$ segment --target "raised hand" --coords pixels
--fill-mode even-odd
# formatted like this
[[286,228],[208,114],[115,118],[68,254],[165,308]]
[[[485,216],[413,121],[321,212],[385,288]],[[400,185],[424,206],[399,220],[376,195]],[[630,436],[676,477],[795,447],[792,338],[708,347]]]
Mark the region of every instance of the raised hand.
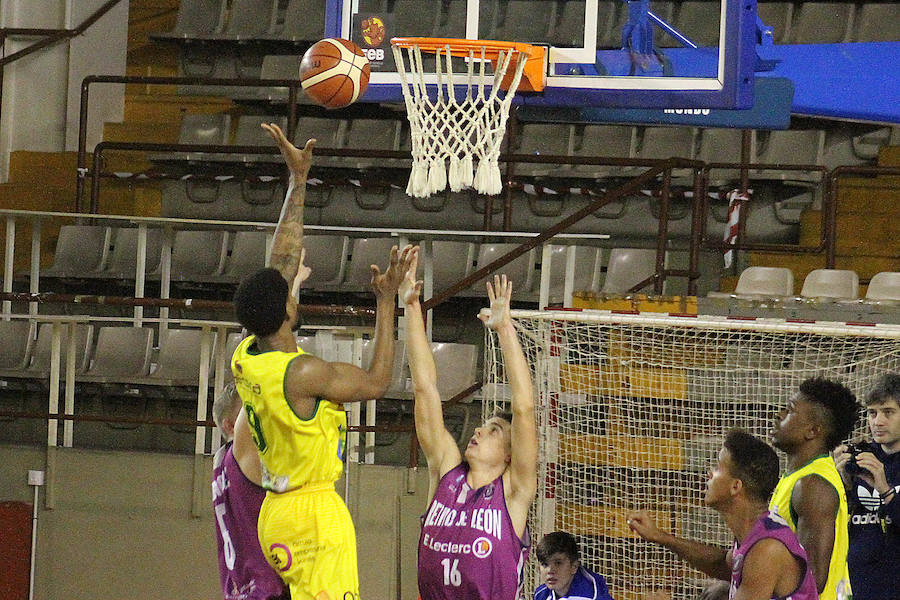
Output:
[[508,280],[506,274],[501,275],[495,275],[493,283],[489,280],[486,282],[486,286],[490,303],[490,309],[483,309],[479,312],[478,317],[489,329],[496,331],[503,327],[512,323],[510,313],[510,303],[512,292],[512,282]]
[[392,297],[396,295],[400,285],[406,276],[413,260],[417,259],[418,251],[418,246],[408,245],[400,252],[397,246],[392,247],[390,257],[390,263],[388,268],[383,274],[377,265],[371,265],[372,273],[372,286],[377,298]]
[[291,295],[295,298],[299,298],[299,290],[303,283],[311,275],[311,268],[305,265],[305,248],[301,248],[300,260],[297,272],[292,284]]
[[287,138],[281,129],[277,124],[273,123],[267,124],[262,122],[261,127],[269,133],[278,146],[285,161],[293,177],[306,177],[310,168],[312,157],[312,151],[317,141],[313,138],[308,140],[305,146],[302,150],[293,145]]
[[415,251],[415,255],[411,261],[409,268],[399,287],[398,294],[401,301],[404,305],[412,305],[417,303],[421,294],[423,282],[416,279],[418,255]]
[[658,527],[647,511],[637,511],[628,515],[626,522],[630,529],[646,540],[657,543],[661,543],[665,535]]

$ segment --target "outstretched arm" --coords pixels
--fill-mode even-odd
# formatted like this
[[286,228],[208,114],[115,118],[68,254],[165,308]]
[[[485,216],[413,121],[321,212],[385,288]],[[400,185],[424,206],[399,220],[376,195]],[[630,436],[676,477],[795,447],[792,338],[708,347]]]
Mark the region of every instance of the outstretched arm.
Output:
[[287,138],[278,125],[273,123],[261,125],[276,142],[289,169],[290,173],[288,189],[274,236],[269,258],[269,265],[279,271],[293,289],[300,264],[300,254],[303,236],[303,212],[305,197],[307,176],[311,164],[312,152],[316,139],[309,139],[302,150],[294,146]]
[[510,500],[526,513],[535,496],[537,483],[538,444],[534,411],[534,396],[531,374],[509,312],[512,292],[512,284],[505,275],[494,276],[494,282],[487,281],[487,289],[490,302],[490,315],[483,311],[479,316],[486,326],[497,333],[511,394],[512,421],[511,425]]
[[731,574],[731,553],[721,548],[682,538],[660,530],[649,514],[645,511],[637,511],[629,515],[627,522],[629,528],[644,539],[663,546],[671,550],[693,567],[714,578],[726,581],[730,580]]
[[414,390],[414,411],[416,434],[425,455],[429,469],[429,502],[433,495],[440,478],[459,463],[462,459],[458,446],[444,424],[441,401],[436,384],[436,368],[431,348],[428,342],[419,298],[421,291],[422,282],[416,280],[417,260],[414,260],[399,290],[399,296],[404,306],[407,323],[407,353]]
[[396,246],[391,249],[390,267],[383,274],[376,265],[372,265],[372,284],[377,301],[373,359],[366,370],[347,363],[327,362],[315,357],[302,356],[292,361],[286,379],[286,386],[292,403],[302,416],[314,408],[315,399],[320,397],[336,403],[352,402],[378,398],[384,395],[389,386],[392,374],[394,355],[394,316],[397,290],[418,251],[417,247],[408,246],[400,253]]

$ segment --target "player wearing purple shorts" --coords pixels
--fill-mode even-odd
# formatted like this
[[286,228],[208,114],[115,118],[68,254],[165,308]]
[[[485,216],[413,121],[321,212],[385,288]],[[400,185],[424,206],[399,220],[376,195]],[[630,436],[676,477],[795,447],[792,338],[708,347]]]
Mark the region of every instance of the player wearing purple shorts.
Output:
[[[249,437],[246,420],[237,420],[242,405],[233,383],[229,383],[213,404],[213,418],[228,442],[215,454],[212,488],[220,577],[224,600],[264,600],[288,597],[280,576],[271,568],[262,552],[257,533],[257,520],[266,491],[259,486],[261,471],[259,459]],[[248,442],[234,444],[235,435]]]
[[436,384],[435,363],[426,337],[419,299],[422,282],[416,282],[413,264],[399,291],[406,308],[408,356],[415,394],[415,419],[417,435],[429,466],[429,507],[424,517],[418,550],[418,588],[422,600],[515,600],[521,597],[522,573],[528,550],[527,513],[536,493],[537,443],[531,375],[509,313],[509,304],[512,288],[505,276],[497,277],[487,287],[491,308],[478,316],[498,337],[512,394],[512,416],[493,416],[476,430],[466,449],[464,460],[454,439],[444,426],[441,403]]
[[646,511],[633,512],[628,518],[628,526],[643,538],[669,548],[692,566],[712,577],[732,583],[729,596],[733,600],[768,600],[772,599],[817,600],[818,596],[808,556],[794,533],[782,519],[768,510],[768,501],[779,479],[779,462],[774,450],[764,442],[743,431],[735,430],[729,432],[719,453],[716,467],[710,472],[704,503],[720,513],[736,538],[731,550],[677,537],[658,528]]

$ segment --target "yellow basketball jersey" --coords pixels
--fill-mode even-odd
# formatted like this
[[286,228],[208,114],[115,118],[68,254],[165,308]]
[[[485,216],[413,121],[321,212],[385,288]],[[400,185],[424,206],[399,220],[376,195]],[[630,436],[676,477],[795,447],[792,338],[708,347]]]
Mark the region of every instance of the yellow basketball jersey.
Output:
[[793,489],[798,480],[809,475],[818,475],[830,483],[838,493],[839,503],[834,525],[834,544],[830,561],[828,577],[824,591],[819,596],[820,600],[841,600],[852,597],[847,561],[849,539],[848,534],[849,512],[844,487],[842,481],[831,456],[826,454],[817,457],[802,467],[781,477],[770,502],[769,509],[777,512],[795,532],[797,516],[793,509],[791,501]]
[[233,355],[231,366],[237,388],[246,412],[252,436],[259,452],[263,469],[262,486],[277,493],[297,489],[311,482],[335,482],[341,475],[346,429],[346,414],[340,406],[323,399],[317,399],[314,416],[307,420],[297,416],[285,395],[284,382],[289,363],[305,352],[259,351],[255,336],[249,336],[240,343]]

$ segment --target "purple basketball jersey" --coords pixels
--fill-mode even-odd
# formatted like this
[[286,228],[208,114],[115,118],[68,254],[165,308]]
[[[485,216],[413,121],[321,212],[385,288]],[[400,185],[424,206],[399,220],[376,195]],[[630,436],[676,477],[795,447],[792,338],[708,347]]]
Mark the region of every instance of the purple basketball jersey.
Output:
[[469,465],[462,463],[445,474],[438,486],[424,519],[418,547],[418,584],[421,600],[516,600],[520,598],[523,568],[527,557],[529,545],[527,530],[525,542],[516,535],[506,507],[502,476],[475,491],[465,483]]
[[[741,583],[744,558],[754,544],[763,539],[770,538],[780,541],[788,550],[792,554],[804,562],[804,574],[800,584],[796,590],[784,598],[784,600],[819,600],[814,577],[810,568],[807,554],[794,532],[782,518],[773,512],[768,512],[756,521],[749,534],[742,541],[734,543],[733,552],[733,562],[729,597],[734,598]],[[774,595],[772,600],[782,600]]]
[[284,586],[279,576],[266,561],[258,540],[257,523],[261,505],[265,497],[265,490],[257,486],[245,477],[232,453],[232,446],[229,442],[217,452],[214,461],[212,489],[221,584],[225,600],[262,600],[282,597]]

